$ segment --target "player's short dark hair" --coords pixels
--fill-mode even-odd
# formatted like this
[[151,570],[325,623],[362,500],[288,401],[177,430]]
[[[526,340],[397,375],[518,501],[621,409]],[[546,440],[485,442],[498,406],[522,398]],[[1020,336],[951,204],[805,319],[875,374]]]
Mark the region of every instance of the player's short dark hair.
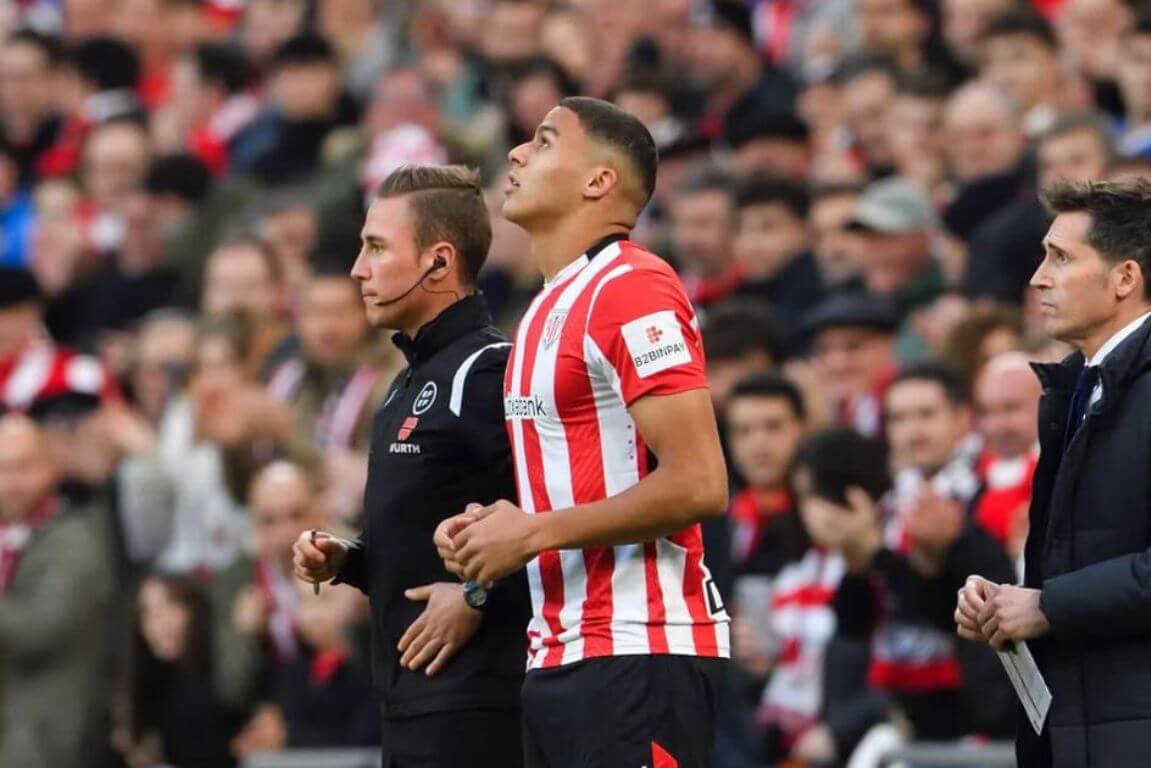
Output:
[[926,360],[906,366],[899,371],[891,383],[889,392],[902,382],[923,381],[934,383],[940,387],[950,405],[954,407],[963,407],[971,404],[972,398],[969,384],[961,372],[954,366],[948,363],[936,360]]
[[639,176],[639,180],[643,195],[641,206],[646,204],[654,192],[658,165],[658,152],[653,136],[639,119],[607,101],[590,97],[574,96],[562,100],[558,105],[571,111],[577,116],[584,131],[594,140],[605,144],[622,153],[634,167]]
[[30,28],[20,28],[10,33],[7,38],[7,44],[11,46],[20,45],[27,45],[37,48],[45,58],[49,67],[55,67],[63,61],[65,50],[64,46],[58,37],[52,36]]
[[799,389],[792,381],[776,373],[755,373],[739,382],[733,389],[729,399],[729,404],[739,398],[766,398],[781,399],[786,401],[794,416],[801,421],[805,421],[807,417],[805,402]]
[[940,101],[946,100],[950,94],[950,89],[947,82],[941,77],[930,72],[917,72],[913,73],[900,73],[896,81],[896,93],[900,96]]
[[873,499],[880,499],[892,486],[886,447],[881,441],[866,437],[850,428],[833,428],[814,433],[802,442],[792,463],[792,474],[803,471],[809,476],[812,495],[840,505],[846,505],[846,490],[851,487],[859,487]]
[[150,166],[145,178],[145,188],[151,195],[167,195],[176,197],[191,205],[197,205],[205,199],[211,188],[212,180],[209,172],[201,160],[191,155],[185,154],[170,154],[156,158]]
[[467,284],[474,284],[488,254],[492,238],[490,216],[476,172],[463,166],[405,165],[394,171],[379,185],[376,195],[380,199],[406,197],[414,220],[416,250],[421,251],[440,241],[450,242],[456,249],[460,260],[460,276]]
[[1045,206],[1054,214],[1085,212],[1091,217],[1091,227],[1087,237],[1087,243],[1099,252],[1112,265],[1127,260],[1136,260],[1144,277],[1144,298],[1151,298],[1151,183],[1144,179],[1132,181],[1092,181],[1079,183],[1057,182],[1044,189],[1042,195]]
[[995,38],[1024,36],[1033,39],[1052,51],[1058,51],[1058,40],[1050,23],[1035,12],[1019,10],[1012,10],[995,16],[988,21],[980,36],[980,40],[983,44]]
[[233,46],[217,43],[201,43],[196,46],[191,55],[198,76],[202,81],[218,86],[230,95],[243,91],[248,85],[250,78],[250,68],[243,54]]
[[728,299],[709,310],[702,328],[702,337],[707,358],[711,362],[736,360],[755,352],[761,352],[767,355],[774,364],[785,358],[786,349],[782,340],[781,332],[770,310],[758,303],[735,299]]
[[797,218],[802,220],[806,219],[810,205],[810,196],[805,185],[787,178],[768,174],[753,174],[742,181],[736,191],[736,207],[740,209],[761,205],[774,204],[782,205]]
[[335,50],[329,41],[322,36],[305,32],[288,39],[277,48],[272,59],[273,68],[277,70],[294,66],[304,66],[320,64],[336,64],[338,60]]
[[92,83],[99,91],[122,90],[133,90],[137,87],[140,77],[140,64],[138,56],[132,47],[117,39],[109,37],[94,37],[79,42],[71,49],[70,58],[75,69],[83,79]]

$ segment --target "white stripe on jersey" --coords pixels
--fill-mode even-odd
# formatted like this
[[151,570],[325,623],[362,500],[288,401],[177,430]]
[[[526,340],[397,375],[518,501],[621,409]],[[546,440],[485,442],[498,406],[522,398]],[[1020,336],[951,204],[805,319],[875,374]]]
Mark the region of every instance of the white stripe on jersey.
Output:
[[477,350],[467,357],[459,367],[453,378],[449,401],[449,409],[455,416],[460,416],[462,409],[464,385],[471,368],[478,357],[486,351],[499,348],[510,347],[511,342],[501,342],[487,345]]

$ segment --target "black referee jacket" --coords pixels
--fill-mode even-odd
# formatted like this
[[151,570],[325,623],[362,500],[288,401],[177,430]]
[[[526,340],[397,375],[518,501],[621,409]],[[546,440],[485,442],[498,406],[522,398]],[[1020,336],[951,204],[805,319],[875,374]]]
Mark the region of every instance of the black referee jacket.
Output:
[[335,581],[351,584],[368,594],[371,603],[373,676],[386,717],[402,717],[461,709],[517,707],[526,659],[526,627],[531,609],[523,572],[501,582],[491,591],[480,631],[434,678],[399,667],[398,640],[426,606],[404,598],[403,590],[435,582],[458,582],[444,568],[432,541],[438,523],[463,511],[468,503],[516,499],[512,458],[503,412],[503,380],[511,343],[494,327],[482,296],[461,299],[421,329],[413,340],[400,333],[392,338],[410,364],[395,379],[374,421],[365,498],[365,527]]

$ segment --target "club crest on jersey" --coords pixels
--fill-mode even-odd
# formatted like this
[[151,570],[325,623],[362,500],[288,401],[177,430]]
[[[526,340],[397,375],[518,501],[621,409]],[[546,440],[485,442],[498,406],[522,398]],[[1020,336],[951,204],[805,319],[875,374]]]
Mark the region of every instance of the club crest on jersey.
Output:
[[546,319],[542,337],[543,347],[548,350],[558,341],[561,335],[567,313],[566,309],[562,310],[555,310],[550,313]]
[[412,412],[413,416],[419,416],[424,414],[431,408],[435,401],[438,391],[435,382],[427,382],[419,392],[413,403]]
[[679,322],[673,310],[663,310],[639,318],[621,326],[621,331],[637,375],[641,379],[671,368],[691,363],[692,357]]

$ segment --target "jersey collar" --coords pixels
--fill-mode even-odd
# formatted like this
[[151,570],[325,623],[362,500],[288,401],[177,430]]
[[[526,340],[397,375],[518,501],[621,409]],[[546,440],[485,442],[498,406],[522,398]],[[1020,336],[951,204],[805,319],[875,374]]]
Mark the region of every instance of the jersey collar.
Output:
[[545,287],[553,286],[563,282],[578,272],[608,246],[616,242],[627,239],[627,233],[616,232],[608,235],[595,243],[583,254],[556,273],[552,279],[545,282]]
[[466,297],[447,308],[431,321],[422,326],[413,340],[402,332],[392,335],[392,341],[404,355],[409,365],[413,366],[430,358],[459,338],[468,333],[492,325],[492,319],[482,294],[477,293]]

